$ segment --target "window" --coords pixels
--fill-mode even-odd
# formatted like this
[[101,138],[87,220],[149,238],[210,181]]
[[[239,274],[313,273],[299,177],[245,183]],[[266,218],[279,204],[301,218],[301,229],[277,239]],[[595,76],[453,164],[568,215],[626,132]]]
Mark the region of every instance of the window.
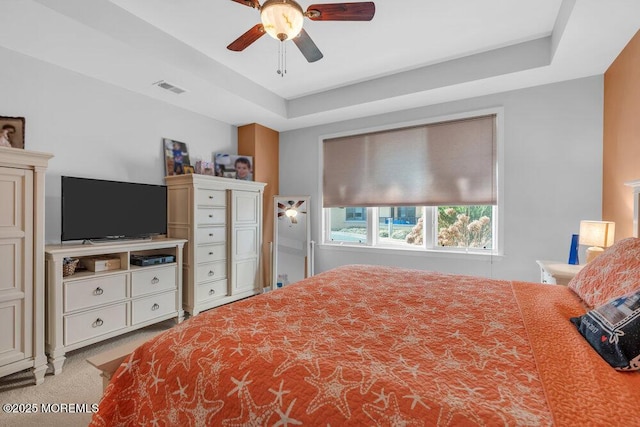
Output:
[[469,250],[476,252],[491,250],[496,247],[494,226],[494,206],[490,205],[472,206],[405,207],[381,207],[359,208],[365,210],[365,214],[378,219],[373,224],[363,221],[349,221],[345,215],[349,208],[329,208],[325,210],[329,217],[325,222],[330,225],[328,241],[334,243],[343,243],[366,244],[370,242],[371,246],[412,249]]
[[329,218],[327,222],[331,224],[327,231],[328,236],[325,240],[335,243],[353,243],[362,244],[367,242],[368,228],[366,218],[367,208],[363,207],[351,207],[347,208],[334,208],[324,209]]
[[407,206],[393,206],[391,207],[381,207],[377,208],[378,228],[378,244],[383,245],[419,245],[418,241],[423,242],[422,229],[418,224],[422,224],[423,211],[423,207]]
[[323,182],[324,242],[333,243],[418,250],[423,249],[453,251],[492,252],[498,249],[497,236],[497,156],[496,127],[497,113],[482,116],[323,140]]
[[484,205],[480,206],[441,206],[437,208],[437,246],[442,247],[490,249],[494,248],[493,237],[493,207],[489,205]]

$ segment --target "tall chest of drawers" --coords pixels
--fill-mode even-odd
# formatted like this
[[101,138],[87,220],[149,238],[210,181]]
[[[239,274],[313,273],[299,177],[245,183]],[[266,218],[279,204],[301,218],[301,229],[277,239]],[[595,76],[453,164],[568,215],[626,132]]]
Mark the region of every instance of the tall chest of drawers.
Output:
[[183,302],[185,311],[195,315],[204,310],[262,292],[261,257],[262,202],[265,183],[191,174],[165,177],[168,188],[168,233],[170,237],[186,239],[183,269]]

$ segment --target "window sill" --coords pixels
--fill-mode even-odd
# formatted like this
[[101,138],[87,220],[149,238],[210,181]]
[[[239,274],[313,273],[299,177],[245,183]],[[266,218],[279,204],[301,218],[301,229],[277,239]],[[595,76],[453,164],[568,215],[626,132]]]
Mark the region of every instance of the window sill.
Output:
[[321,251],[365,252],[420,257],[452,258],[470,260],[500,261],[505,255],[498,252],[493,252],[487,251],[479,252],[460,250],[447,250],[416,248],[380,246],[371,246],[347,243],[338,243],[334,244],[330,243],[324,243],[322,244],[316,244],[316,248]]

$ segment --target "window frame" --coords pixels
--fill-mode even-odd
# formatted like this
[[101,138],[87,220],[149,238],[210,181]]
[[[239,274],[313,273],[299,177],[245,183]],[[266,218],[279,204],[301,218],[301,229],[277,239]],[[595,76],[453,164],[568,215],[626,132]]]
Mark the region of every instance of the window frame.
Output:
[[[435,230],[435,221],[437,217],[437,206],[425,206],[423,224],[425,236],[423,245],[405,245],[401,246],[378,244],[378,220],[377,207],[367,209],[366,219],[367,229],[367,239],[361,243],[357,242],[331,242],[331,208],[324,208],[323,203],[318,203],[317,207],[319,216],[322,220],[317,223],[320,228],[318,235],[322,236],[322,240],[319,244],[323,246],[372,250],[379,251],[402,251],[422,253],[426,252],[468,257],[477,255],[504,256],[504,250],[504,115],[504,107],[493,107],[485,109],[475,110],[463,113],[458,113],[405,122],[399,122],[386,125],[358,129],[352,131],[321,135],[318,140],[319,177],[318,184],[319,199],[322,200],[323,164],[323,140],[406,127],[432,124],[448,121],[466,119],[484,115],[495,114],[496,118],[496,169],[497,203],[493,207],[492,229],[494,246],[492,249],[447,247],[437,246],[437,237]],[[375,212],[370,211],[375,208]]]

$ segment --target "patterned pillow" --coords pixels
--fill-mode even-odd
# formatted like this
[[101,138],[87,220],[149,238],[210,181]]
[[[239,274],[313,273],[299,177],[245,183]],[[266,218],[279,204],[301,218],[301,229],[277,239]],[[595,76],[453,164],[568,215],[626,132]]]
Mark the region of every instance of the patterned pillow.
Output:
[[576,326],[582,335],[604,360],[617,370],[640,370],[640,290],[613,300],[604,305],[581,316],[570,319]]
[[615,297],[629,293],[640,289],[640,238],[627,238],[617,242],[588,264],[568,283],[568,287],[574,291],[589,307],[597,307],[604,304]]

